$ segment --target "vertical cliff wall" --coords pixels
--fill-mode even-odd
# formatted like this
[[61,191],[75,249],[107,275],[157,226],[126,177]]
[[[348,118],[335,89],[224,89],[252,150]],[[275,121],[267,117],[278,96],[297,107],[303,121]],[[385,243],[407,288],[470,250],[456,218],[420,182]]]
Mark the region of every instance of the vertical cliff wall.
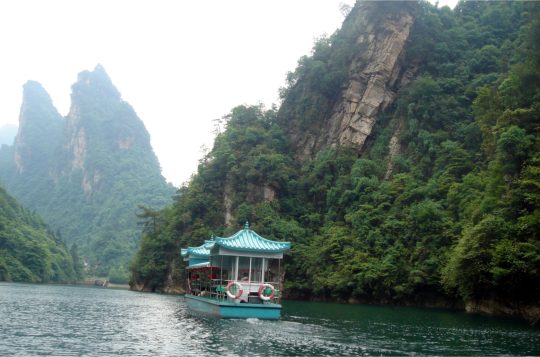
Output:
[[[338,66],[346,67],[346,74],[342,78],[337,89],[338,95],[325,94],[324,81],[312,80],[310,68],[311,62],[306,61],[300,63],[300,69],[304,65],[309,70],[301,70],[297,78],[288,90],[286,98],[280,111],[281,120],[288,126],[292,144],[299,158],[303,160],[312,157],[323,148],[339,145],[355,147],[359,152],[363,149],[367,138],[371,135],[378,114],[393,103],[398,88],[411,80],[415,73],[415,67],[404,62],[407,44],[414,21],[415,3],[391,2],[358,2],[345,21],[341,30],[329,40],[329,46],[332,52],[326,61],[313,59],[326,65],[327,73],[333,70],[338,73]],[[317,106],[317,111],[297,109]],[[340,63],[340,55],[347,58]]]

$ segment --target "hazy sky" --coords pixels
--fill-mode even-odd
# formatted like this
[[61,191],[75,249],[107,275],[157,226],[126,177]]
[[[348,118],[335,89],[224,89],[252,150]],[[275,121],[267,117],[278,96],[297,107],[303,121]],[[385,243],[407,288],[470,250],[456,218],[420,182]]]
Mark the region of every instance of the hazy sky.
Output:
[[[71,87],[80,71],[93,69],[98,62],[103,65],[124,99],[132,105],[150,133],[153,147],[159,159],[166,179],[178,186],[194,173],[202,153],[201,146],[211,147],[213,140],[213,120],[227,114],[235,105],[264,103],[268,107],[278,102],[278,88],[284,85],[286,73],[295,69],[298,58],[309,53],[315,39],[323,34],[332,34],[341,24],[340,4],[353,4],[355,0],[206,0],[155,0],[151,1],[125,0],[8,0],[0,2],[0,126],[9,123],[17,123],[22,96],[22,85],[29,79],[39,81],[49,93],[61,114],[66,115],[69,110]],[[452,5],[458,0],[445,0],[438,3]]]

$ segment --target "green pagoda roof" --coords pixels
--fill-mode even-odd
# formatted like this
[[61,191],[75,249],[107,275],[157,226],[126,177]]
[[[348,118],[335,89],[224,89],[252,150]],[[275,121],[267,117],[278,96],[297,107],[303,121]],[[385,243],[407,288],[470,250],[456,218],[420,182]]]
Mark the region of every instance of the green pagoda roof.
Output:
[[248,227],[249,225],[246,221],[244,228],[233,235],[225,238],[213,236],[211,240],[206,240],[203,245],[196,247],[189,247],[181,250],[181,256],[188,260],[199,260],[210,259],[211,251],[214,247],[221,247],[231,251],[249,252],[256,253],[281,253],[290,250],[291,246],[290,242],[279,242],[270,240],[262,237]]
[[249,224],[246,222],[244,228],[228,238],[215,237],[215,245],[231,250],[238,251],[249,252],[272,253],[281,253],[290,250],[291,246],[290,242],[279,242],[265,239],[249,228]]
[[208,258],[210,254],[210,250],[213,246],[215,242],[212,240],[207,240],[204,244],[198,247],[189,247],[185,249],[181,249],[181,256],[184,257],[193,256],[203,258]]

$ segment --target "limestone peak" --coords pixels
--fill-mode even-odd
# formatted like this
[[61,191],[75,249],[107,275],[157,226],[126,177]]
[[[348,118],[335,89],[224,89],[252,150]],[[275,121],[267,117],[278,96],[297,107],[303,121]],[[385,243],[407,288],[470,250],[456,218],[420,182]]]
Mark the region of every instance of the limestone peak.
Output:
[[72,87],[72,105],[81,105],[94,103],[117,102],[121,100],[121,95],[117,88],[115,87],[105,69],[101,64],[98,64],[93,71],[83,71],[78,74],[78,80]]

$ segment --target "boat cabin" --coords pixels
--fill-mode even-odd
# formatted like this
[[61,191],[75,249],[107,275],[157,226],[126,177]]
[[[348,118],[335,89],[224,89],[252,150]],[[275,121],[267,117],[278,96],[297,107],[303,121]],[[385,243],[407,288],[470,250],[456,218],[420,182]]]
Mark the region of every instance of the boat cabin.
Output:
[[282,271],[281,262],[284,252],[290,250],[290,242],[279,242],[265,239],[249,228],[250,224],[246,223],[243,229],[229,237],[214,237],[198,247],[189,247],[181,251],[182,257],[188,262],[187,271],[187,295],[206,297],[220,301],[239,303],[261,304],[278,303],[282,292]]

